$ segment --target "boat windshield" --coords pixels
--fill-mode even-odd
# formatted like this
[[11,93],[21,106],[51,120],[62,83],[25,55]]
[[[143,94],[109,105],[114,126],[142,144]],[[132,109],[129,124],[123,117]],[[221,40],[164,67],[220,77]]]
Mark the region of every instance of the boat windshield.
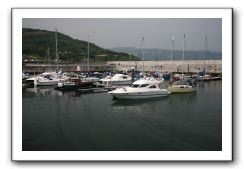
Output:
[[157,88],[155,87],[157,86],[153,85],[148,88]]
[[145,87],[146,87],[150,84],[144,84],[140,85],[140,88]]
[[130,87],[135,88],[139,87],[139,85],[137,84],[133,84],[131,85],[130,86]]

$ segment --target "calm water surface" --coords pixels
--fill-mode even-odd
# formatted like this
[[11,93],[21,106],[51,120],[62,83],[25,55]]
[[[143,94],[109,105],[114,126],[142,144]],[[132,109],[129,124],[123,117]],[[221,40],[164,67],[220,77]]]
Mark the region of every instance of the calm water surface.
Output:
[[196,93],[174,94],[164,98],[143,100],[114,100],[111,96],[106,93],[82,94],[71,92],[62,93],[51,88],[31,88],[23,87],[23,138],[23,151],[111,151],[218,151],[222,150],[222,81],[214,81],[212,82],[202,82],[198,84],[198,88]]

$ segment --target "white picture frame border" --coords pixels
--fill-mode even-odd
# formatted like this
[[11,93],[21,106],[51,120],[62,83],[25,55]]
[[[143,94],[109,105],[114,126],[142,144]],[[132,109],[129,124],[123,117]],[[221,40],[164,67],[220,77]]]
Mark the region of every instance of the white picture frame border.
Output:
[[[67,8],[13,8],[12,11],[12,67],[12,160],[15,161],[232,161],[232,91],[233,93],[232,84],[232,21],[233,9],[229,8],[208,9],[196,8],[187,9],[183,8],[173,9],[165,8]],[[224,91],[222,98],[222,151],[22,151],[22,66],[22,18],[222,18],[222,91]]]

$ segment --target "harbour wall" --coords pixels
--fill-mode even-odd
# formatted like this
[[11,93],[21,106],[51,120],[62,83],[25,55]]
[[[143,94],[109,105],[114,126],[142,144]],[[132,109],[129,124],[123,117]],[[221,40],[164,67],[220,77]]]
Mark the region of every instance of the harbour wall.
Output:
[[176,72],[190,72],[195,73],[200,71],[198,70],[203,70],[205,66],[206,73],[207,72],[218,73],[218,74],[222,73],[222,60],[188,60],[184,61],[157,61],[111,61],[107,63],[116,65],[116,70],[121,71],[131,70],[132,66],[136,71],[156,71],[163,72],[167,71]]
[[[96,71],[100,72],[105,71],[130,71],[133,67],[135,71],[154,71],[163,72],[167,71],[176,72],[183,72],[196,73],[205,68],[206,72],[220,74],[222,73],[222,60],[206,60],[208,61],[200,60],[187,60],[185,61],[149,61],[110,61],[105,63],[95,64],[90,64],[89,66],[86,64],[59,64],[59,70],[60,68],[65,72],[75,72],[77,71],[77,67],[79,67],[79,71]],[[53,64],[52,65],[46,64],[40,64],[34,63],[36,64],[27,63],[29,64],[23,64],[22,68],[23,72],[36,73],[40,73],[48,71],[55,71],[57,70],[57,66]]]

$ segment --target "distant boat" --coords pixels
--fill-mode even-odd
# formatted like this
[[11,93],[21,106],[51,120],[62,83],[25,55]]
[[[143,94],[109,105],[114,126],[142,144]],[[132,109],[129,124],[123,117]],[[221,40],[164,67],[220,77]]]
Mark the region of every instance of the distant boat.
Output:
[[27,78],[28,79],[32,77],[30,74],[26,73],[22,73],[22,82],[27,82]]
[[214,77],[210,75],[206,74],[202,75],[197,74],[199,75],[195,76],[198,82],[199,81],[210,81],[217,80],[221,80],[221,77]]
[[44,72],[44,73],[31,77],[26,79],[26,82],[33,85],[37,83],[39,79],[40,80],[49,79],[55,77],[53,76],[57,76],[57,73],[55,72]]
[[196,91],[196,85],[195,80],[188,77],[183,77],[179,80],[175,81],[168,86],[167,90],[171,92],[172,93],[185,93],[192,92]]
[[122,88],[118,88],[112,91],[108,92],[111,95],[115,98],[120,99],[136,99],[151,98],[155,98],[167,96],[171,93],[166,89],[164,89],[162,84],[163,80],[157,80],[153,78],[150,79],[140,79],[134,82],[131,86]]
[[128,75],[124,74],[116,74],[112,77],[111,78],[107,77],[104,77],[106,78],[100,79],[100,81],[101,83],[107,85],[128,85],[132,83],[132,77]]
[[89,72],[87,73],[81,73],[81,76],[85,81],[94,82],[94,83],[99,81],[100,79],[94,75]]
[[205,35],[205,44],[204,59],[204,66],[203,71],[198,72],[197,76],[196,74],[195,76],[198,82],[199,81],[208,81],[217,80],[221,80],[221,77],[214,77],[208,74],[206,74],[206,65],[205,60],[206,62],[207,48],[207,35]]
[[[26,80],[26,81],[35,85],[36,86],[53,86],[58,84],[58,82],[64,81],[66,78],[66,76],[64,76],[63,77],[62,72],[59,71],[59,67],[58,63],[59,59],[57,45],[58,45],[57,38],[57,29],[55,29],[55,45],[56,63],[56,70],[57,72],[45,72],[40,75],[27,79]],[[50,67],[49,52],[49,47],[48,49],[48,53],[49,71],[50,71]]]
[[47,73],[43,73],[41,76],[37,76],[34,80],[34,85],[37,86],[53,86],[58,84],[58,82],[60,82],[65,81],[68,77],[65,75],[60,75],[59,73],[53,72],[52,73],[46,72]]
[[[182,74],[180,75],[178,74],[177,78],[173,77],[177,80],[170,83],[170,84],[167,89],[172,93],[183,93],[192,92],[196,91],[196,85],[194,79],[190,79],[190,78],[183,75],[183,66],[184,64],[182,64]],[[183,46],[183,63],[184,63],[184,59],[185,43],[185,35],[184,33]]]
[[69,78],[68,80],[63,82],[59,82],[55,88],[55,90],[65,91],[69,91],[71,90],[76,91],[74,90],[85,89],[90,88],[94,85],[93,84],[92,82],[85,81],[81,78],[77,77],[72,77],[74,78]]

